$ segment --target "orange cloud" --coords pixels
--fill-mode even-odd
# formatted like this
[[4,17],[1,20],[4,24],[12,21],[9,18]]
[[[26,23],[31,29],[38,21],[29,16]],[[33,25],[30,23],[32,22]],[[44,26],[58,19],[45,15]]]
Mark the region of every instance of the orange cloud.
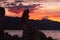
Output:
[[[56,12],[52,11],[54,12],[50,11],[48,13],[46,9],[46,11],[44,10],[34,10],[34,11],[29,13],[29,17],[30,15],[29,19],[40,20],[47,16],[48,16],[48,20],[49,19],[57,21],[60,21],[60,13],[59,15],[60,12]],[[7,10],[5,15],[8,16],[17,17],[21,17],[23,12],[22,12],[18,14],[13,13],[8,11]]]
[[[29,17],[30,15],[29,19],[40,20],[46,17],[47,15],[48,17],[48,19],[56,21],[59,21],[60,23],[60,7],[54,7],[52,8],[47,8],[49,9],[45,8],[42,8],[37,10],[33,10],[33,11],[29,13]],[[4,15],[8,16],[17,17],[21,17],[23,12],[18,13],[18,14],[11,12],[9,12],[6,8],[6,14]],[[17,10],[16,9],[16,11],[17,11]]]

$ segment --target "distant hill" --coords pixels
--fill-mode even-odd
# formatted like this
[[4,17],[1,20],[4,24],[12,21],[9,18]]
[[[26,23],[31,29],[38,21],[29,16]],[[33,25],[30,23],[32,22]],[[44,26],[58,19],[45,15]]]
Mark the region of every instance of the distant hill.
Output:
[[[37,30],[60,30],[60,22],[50,20],[46,19],[42,19],[44,20],[28,20],[29,26],[31,27],[35,27],[39,29]],[[3,26],[5,30],[22,30],[23,28],[22,26],[21,28],[20,18],[16,17],[7,17],[7,15],[4,19],[4,23]]]

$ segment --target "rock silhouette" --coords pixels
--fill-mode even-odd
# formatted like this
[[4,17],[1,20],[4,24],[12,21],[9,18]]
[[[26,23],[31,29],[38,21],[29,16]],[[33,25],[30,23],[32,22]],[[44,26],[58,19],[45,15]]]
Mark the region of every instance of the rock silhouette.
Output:
[[23,29],[23,34],[22,39],[25,40],[34,40],[34,36],[32,35],[36,34],[35,31],[36,30],[30,27],[29,28],[28,20],[29,16],[28,13],[29,15],[29,10],[27,9],[26,11],[25,9],[21,18],[22,20],[21,19],[22,23],[21,21]]
[[28,25],[27,21],[28,23],[29,14],[29,10],[27,9],[28,10],[24,10],[24,11],[21,18],[21,24],[23,28],[23,30],[27,30],[26,29]]
[[24,10],[24,11],[21,18],[23,22],[24,21],[27,21],[29,17],[29,10],[27,9],[28,10]]
[[52,37],[48,37],[47,40],[54,40]]
[[23,33],[22,40],[47,40],[47,38],[45,34],[40,31],[40,32],[36,29],[38,28],[33,27],[35,28],[30,27],[29,23],[28,22],[29,15],[27,14],[29,14],[29,10],[24,10],[23,14],[21,18],[22,20],[21,21],[23,29]]
[[2,24],[3,26],[3,21],[5,14],[5,9],[2,7],[0,7],[0,33],[2,34],[3,33],[3,29]]

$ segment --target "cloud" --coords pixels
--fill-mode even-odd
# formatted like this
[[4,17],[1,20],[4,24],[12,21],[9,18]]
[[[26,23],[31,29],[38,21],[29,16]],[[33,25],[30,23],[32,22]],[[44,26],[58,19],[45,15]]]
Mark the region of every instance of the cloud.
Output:
[[42,1],[49,2],[60,2],[60,0],[44,0]]
[[59,17],[60,19],[60,15],[54,15],[50,17],[56,17],[54,18],[58,17],[57,18]]
[[24,0],[22,1],[29,2],[35,2],[44,1],[42,0]]

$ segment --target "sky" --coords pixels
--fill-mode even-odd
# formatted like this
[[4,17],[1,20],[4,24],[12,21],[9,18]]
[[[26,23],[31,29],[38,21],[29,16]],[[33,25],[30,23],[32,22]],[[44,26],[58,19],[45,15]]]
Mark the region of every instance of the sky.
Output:
[[[27,5],[29,1],[30,4],[31,2],[36,4],[37,3],[41,4],[39,3],[41,3],[42,8],[38,7],[40,9],[36,10],[33,10],[33,11],[29,13],[29,19],[40,20],[42,20],[44,18],[50,19],[51,20],[60,22],[60,0],[24,0],[26,3]],[[4,15],[8,16],[17,17],[21,17],[23,12],[17,13],[18,14],[11,12],[9,12],[7,8],[6,10],[6,14]],[[12,0],[7,0],[10,2],[12,2]],[[14,1],[15,0],[13,0],[13,1]],[[25,4],[25,3],[24,2],[24,4]]]

